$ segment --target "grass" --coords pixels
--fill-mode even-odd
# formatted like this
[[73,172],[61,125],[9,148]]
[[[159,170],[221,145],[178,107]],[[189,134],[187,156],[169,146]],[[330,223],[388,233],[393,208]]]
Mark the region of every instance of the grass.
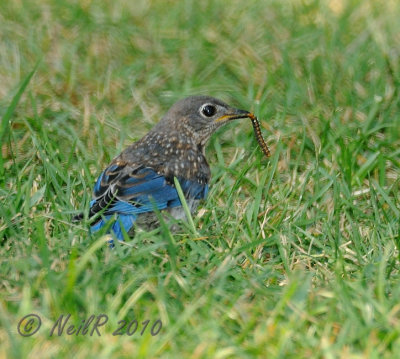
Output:
[[[0,357],[7,358],[129,358],[397,358],[400,351],[399,219],[400,209],[400,65],[400,4],[395,1],[267,1],[263,2],[185,1],[167,3],[159,1],[21,1],[0,2],[0,106],[1,128],[0,193]],[[213,95],[239,107],[256,111],[273,154],[267,161],[257,146],[249,121],[236,122],[219,131],[211,140],[206,153],[213,171],[210,195],[191,224],[183,223],[181,231],[173,235],[164,227],[149,233],[143,232],[111,251],[101,233],[89,236],[86,224],[71,224],[71,216],[88,207],[93,183],[103,167],[126,146],[146,133],[175,100],[196,93]],[[100,335],[48,335],[59,316],[69,313],[76,326],[91,315],[107,314],[108,320]],[[18,321],[30,312],[41,316],[42,328],[32,337],[22,337],[17,330]],[[132,335],[112,336],[120,320],[130,321],[138,320],[138,330]],[[162,330],[153,337],[151,330],[158,319],[162,322]]]

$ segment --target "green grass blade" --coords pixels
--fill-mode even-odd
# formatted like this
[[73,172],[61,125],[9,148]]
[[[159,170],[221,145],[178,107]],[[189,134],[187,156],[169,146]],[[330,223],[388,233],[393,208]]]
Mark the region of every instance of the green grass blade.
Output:
[[[39,63],[38,61],[33,70],[25,77],[20,86],[17,92],[12,99],[12,100],[1,120],[0,127],[0,144],[3,144],[10,130],[11,126],[11,120],[17,106],[31,79],[35,73],[38,67]],[[4,160],[3,155],[0,149],[0,175],[4,175]]]
[[191,214],[190,210],[188,206],[184,195],[178,179],[174,176],[174,183],[177,190],[178,194],[180,200],[184,211],[191,229],[193,234],[197,236],[197,231]]

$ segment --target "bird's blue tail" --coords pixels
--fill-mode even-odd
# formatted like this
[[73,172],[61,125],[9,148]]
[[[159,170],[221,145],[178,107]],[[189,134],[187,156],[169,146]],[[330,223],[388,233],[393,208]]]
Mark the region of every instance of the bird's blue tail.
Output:
[[[136,215],[131,215],[119,214],[116,218],[115,222],[112,226],[110,232],[114,235],[117,240],[123,241],[123,229],[127,234],[132,227],[136,219]],[[90,227],[90,232],[93,233],[101,229],[113,216],[111,215],[107,215]]]

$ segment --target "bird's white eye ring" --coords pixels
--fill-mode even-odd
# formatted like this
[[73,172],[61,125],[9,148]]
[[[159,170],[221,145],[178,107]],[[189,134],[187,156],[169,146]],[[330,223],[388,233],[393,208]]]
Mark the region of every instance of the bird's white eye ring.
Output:
[[217,111],[216,107],[214,105],[210,104],[205,104],[200,108],[200,112],[203,116],[207,117],[211,117],[214,116]]

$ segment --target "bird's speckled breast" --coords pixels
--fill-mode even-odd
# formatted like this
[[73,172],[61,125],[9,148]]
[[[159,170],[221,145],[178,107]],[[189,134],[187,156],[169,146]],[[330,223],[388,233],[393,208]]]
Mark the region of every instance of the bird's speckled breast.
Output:
[[166,135],[151,132],[148,135],[125,150],[112,162],[121,162],[129,163],[131,167],[142,165],[151,168],[160,174],[164,175],[169,183],[173,185],[173,176],[180,177],[189,180],[194,180],[201,184],[208,184],[211,175],[209,166],[202,151],[187,137],[182,135],[164,136]]

